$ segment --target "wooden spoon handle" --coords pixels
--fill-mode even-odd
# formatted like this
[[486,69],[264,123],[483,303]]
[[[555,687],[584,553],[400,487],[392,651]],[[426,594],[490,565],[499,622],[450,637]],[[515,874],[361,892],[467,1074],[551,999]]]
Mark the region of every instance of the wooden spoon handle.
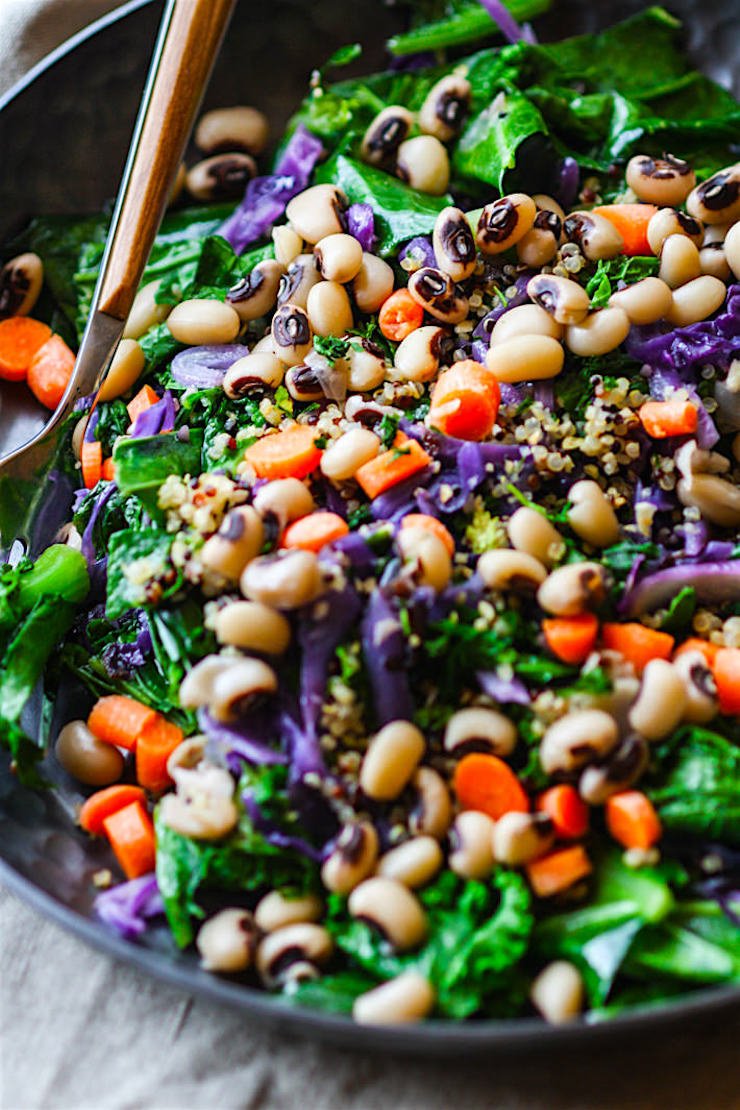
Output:
[[116,210],[113,216],[98,294],[97,309],[119,320],[127,319],[145,265],[167,203],[176,171],[181,161],[203,93],[236,0],[169,0],[137,122]]

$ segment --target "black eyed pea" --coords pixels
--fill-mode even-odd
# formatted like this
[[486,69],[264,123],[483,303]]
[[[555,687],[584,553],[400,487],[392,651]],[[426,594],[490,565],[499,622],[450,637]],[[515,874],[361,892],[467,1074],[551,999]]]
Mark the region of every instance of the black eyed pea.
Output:
[[276,520],[281,532],[291,522],[311,513],[316,506],[312,495],[306,485],[298,479],[292,478],[270,480],[258,490],[254,499],[254,507],[263,519],[268,520],[272,518]]
[[277,297],[277,303],[281,305],[289,303],[306,309],[309,293],[312,288],[322,280],[318,270],[315,257],[311,254],[299,254],[288,266],[280,281]]
[[440,869],[443,863],[443,854],[437,840],[430,836],[413,837],[385,853],[378,862],[377,873],[381,876],[392,879],[411,889],[426,886]]
[[689,238],[684,235],[677,234],[668,236],[663,243],[660,253],[660,263],[659,278],[673,290],[700,276],[701,272],[701,262],[698,248]]
[[467,219],[463,211],[455,207],[447,207],[440,212],[435,222],[433,234],[433,246],[437,267],[446,274],[455,282],[463,281],[474,272],[477,257],[475,241]]
[[482,554],[478,559],[477,572],[488,589],[502,591],[511,589],[516,590],[535,590],[543,584],[547,577],[547,570],[537,559],[525,552],[506,549],[493,549]]
[[430,267],[423,267],[410,276],[408,290],[414,300],[424,308],[430,315],[444,323],[455,324],[467,318],[469,307],[467,298],[462,294],[449,276],[440,270]]
[[507,756],[513,751],[517,741],[517,731],[514,723],[497,710],[480,706],[462,708],[454,713],[446,724],[444,735],[444,747],[446,752],[456,756],[460,756],[474,751],[490,753],[500,756]]
[[531,300],[551,316],[558,323],[565,326],[579,323],[589,314],[590,300],[584,289],[576,281],[550,274],[539,274],[530,279],[527,285],[527,293]]
[[563,232],[566,240],[577,243],[585,257],[591,261],[608,260],[623,252],[624,242],[621,235],[609,221],[596,213],[582,211],[572,213],[566,217],[563,226]]
[[531,197],[522,193],[515,193],[503,197],[485,206],[482,210],[478,222],[476,233],[476,244],[484,254],[493,255],[501,253],[520,241],[533,227],[537,213],[535,204]]
[[562,235],[563,220],[554,212],[543,209],[537,212],[533,226],[516,245],[517,253],[520,262],[524,265],[537,268],[550,262],[557,252]]
[[306,363],[288,368],[286,373],[285,384],[290,396],[297,401],[308,402],[320,401],[325,398],[325,394],[315,369]]
[[145,364],[145,357],[144,352],[139,343],[133,339],[121,339],[116,350],[107,373],[100,387],[98,394],[98,401],[110,401],[119,397],[130,390],[143,372]]
[[292,611],[313,601],[321,594],[323,587],[318,559],[313,552],[296,549],[289,549],[272,555],[260,556],[249,563],[241,576],[240,587],[246,599],[257,601],[280,610]]
[[217,640],[220,644],[269,655],[281,655],[288,649],[291,639],[291,626],[285,617],[275,609],[257,602],[245,601],[231,601],[218,611],[214,624],[214,630]]
[[352,290],[358,309],[364,313],[372,313],[378,310],[393,291],[395,279],[394,272],[388,263],[372,253],[364,252],[361,267],[352,284]]
[[200,957],[201,966],[208,971],[228,973],[236,973],[245,970],[251,965],[257,942],[257,932],[252,915],[249,911],[238,908],[227,908],[219,912],[205,922],[199,929],[196,940],[196,944]]
[[248,562],[258,555],[264,542],[264,526],[259,514],[252,506],[240,506],[228,512],[218,531],[204,543],[201,553],[202,566],[235,585]]
[[450,177],[450,167],[448,153],[444,145],[434,136],[424,134],[405,140],[399,147],[397,156],[396,169],[397,176],[413,189],[434,196],[440,196],[446,192]]
[[205,113],[200,119],[195,130],[194,139],[196,146],[205,153],[210,154],[227,150],[240,150],[253,155],[258,155],[266,148],[269,137],[269,124],[264,114],[254,107],[238,105],[226,108],[214,109]]
[[107,786],[116,782],[122,777],[124,766],[124,759],[120,751],[112,745],[98,740],[82,720],[73,720],[66,724],[60,731],[56,741],[55,754],[59,762],[68,773],[84,784],[94,786]]
[[449,832],[448,866],[455,873],[464,878],[473,879],[482,879],[490,875],[494,865],[493,844],[494,821],[486,814],[473,810],[467,810],[457,815]]
[[619,538],[619,524],[613,508],[597,482],[587,479],[573,483],[568,492],[568,500],[570,504],[567,514],[567,521],[572,530],[583,540],[594,547],[603,548],[615,544]]
[[236,658],[214,678],[209,703],[210,712],[218,720],[227,722],[235,720],[251,705],[256,701],[274,693],[277,688],[277,677],[273,669],[261,660],[254,658]]
[[195,199],[205,202],[242,198],[248,182],[256,175],[256,164],[251,156],[242,152],[234,151],[209,157],[197,163],[188,170],[185,183],[188,191]]
[[684,683],[687,698],[683,713],[683,719],[693,723],[707,723],[715,717],[719,710],[719,704],[716,683],[711,669],[702,653],[698,651],[689,651],[678,654],[673,663],[674,669]]
[[559,1025],[575,1020],[583,1010],[584,994],[584,984],[581,974],[572,963],[562,960],[557,960],[547,965],[534,980],[530,992],[530,999],[543,1018],[550,1024]]
[[279,929],[297,924],[318,922],[323,914],[322,900],[312,893],[290,898],[278,890],[273,890],[261,898],[254,910],[254,920],[259,930],[265,933],[272,933]]
[[319,924],[306,922],[287,926],[269,933],[257,946],[255,966],[263,982],[269,987],[273,988],[290,981],[304,980],[318,976],[318,969],[328,962],[334,950],[333,940],[327,930]]
[[727,260],[723,241],[711,241],[702,246],[699,252],[701,270],[702,274],[715,277],[725,282],[730,278],[731,270]]
[[418,114],[418,124],[421,131],[434,136],[442,142],[448,142],[459,133],[470,104],[471,92],[471,84],[464,76],[452,73],[444,77],[433,86],[427,95]]
[[564,349],[559,341],[546,334],[532,334],[517,336],[503,340],[490,347],[486,354],[485,365],[494,375],[498,381],[509,383],[552,379],[562,371],[564,360]]
[[411,780],[411,786],[416,795],[416,800],[410,811],[408,821],[409,831],[415,835],[429,835],[440,841],[446,836],[452,819],[452,805],[448,788],[439,773],[430,767],[422,766],[416,771]]
[[347,431],[331,444],[323,453],[320,465],[321,472],[332,481],[338,482],[351,479],[361,466],[378,455],[381,445],[380,438],[368,429],[358,428]]
[[273,259],[266,259],[256,265],[251,272],[230,288],[227,295],[227,301],[236,311],[243,322],[249,322],[264,316],[271,311],[275,304],[284,270],[282,265]]
[[425,528],[408,527],[400,529],[396,541],[398,549],[404,562],[406,571],[417,585],[431,587],[439,593],[448,585],[452,575],[452,560],[447,548],[440,538]]
[[312,331],[318,336],[340,336],[353,327],[353,316],[350,298],[344,286],[335,281],[321,281],[310,289],[307,300],[306,310]]
[[547,775],[577,771],[588,763],[604,758],[616,747],[619,736],[617,723],[611,715],[599,709],[585,709],[568,712],[547,728],[540,745],[539,754],[541,766]]
[[391,801],[398,797],[411,779],[424,754],[426,746],[424,736],[416,726],[405,720],[394,720],[385,725],[371,740],[365,753],[360,770],[359,785],[366,796],[376,801]]
[[44,272],[41,258],[33,252],[27,252],[13,258],[5,264],[0,272],[0,319],[15,316],[24,316],[30,314],[38,299],[42,288]]
[[573,353],[583,357],[606,354],[615,349],[626,339],[631,326],[629,317],[621,308],[609,307],[588,314],[579,324],[567,326],[565,334],[565,343]]
[[600,564],[593,562],[580,562],[563,566],[550,573],[537,592],[537,601],[541,608],[555,616],[576,616],[596,607],[603,601],[606,594],[606,572]]
[[726,285],[717,278],[707,275],[703,275],[674,290],[671,309],[665,318],[674,325],[683,327],[707,319],[724,303],[727,293]]
[[[176,785],[182,784],[182,789],[187,790],[187,782],[192,782],[193,773],[200,775],[206,760],[207,746],[207,738],[203,735],[197,735],[188,738],[180,743],[169,756],[166,766],[167,772]],[[229,781],[229,789],[225,791],[225,796],[230,796],[233,791],[233,786]]]
[[555,835],[551,819],[545,814],[540,813],[532,814],[512,811],[505,814],[495,822],[492,835],[493,854],[496,861],[510,867],[519,867],[545,854],[554,843]]
[[627,183],[639,200],[657,205],[679,206],[683,203],[696,184],[696,176],[689,163],[666,153],[662,159],[657,159],[647,155],[637,155],[631,158],[627,165],[625,173]]
[[83,440],[89,417],[86,412],[76,423],[71,438],[71,448],[76,460],[79,462]]
[[728,230],[724,240],[724,249],[726,258],[730,268],[735,277],[740,279],[740,220]]
[[339,836],[333,849],[322,865],[321,878],[325,887],[332,892],[347,895],[374,871],[378,857],[379,843],[375,828],[370,821],[362,821],[346,825]]
[[661,208],[651,218],[648,223],[647,234],[648,243],[654,255],[660,256],[664,243],[670,236],[681,235],[690,239],[697,247],[701,246],[705,230],[703,224],[686,213],[670,208]]
[[446,344],[447,333],[443,328],[433,325],[427,325],[416,329],[403,339],[397,347],[394,358],[393,380],[425,382],[430,381],[436,376]]
[[369,392],[381,385],[385,379],[388,370],[382,351],[373,342],[365,338],[352,337],[345,361],[347,366],[347,386],[350,391],[361,392]]
[[515,307],[505,312],[495,323],[490,339],[490,345],[495,346],[500,343],[523,336],[542,335],[558,340],[562,337],[564,329],[550,314],[536,304],[528,304]]
[[415,895],[400,883],[392,879],[378,876],[365,880],[350,893],[348,907],[351,916],[364,921],[379,932],[396,951],[408,951],[418,946],[427,936],[427,923],[423,909]]
[[181,792],[165,794],[159,804],[159,815],[164,824],[181,835],[190,839],[207,840],[219,840],[232,831],[238,822],[238,811],[233,799],[222,794],[204,790],[188,790]]
[[538,211],[545,211],[555,213],[563,222],[566,214],[564,210],[557,200],[551,196],[546,194],[533,194],[532,197]]
[[686,207],[690,215],[709,224],[730,223],[740,219],[740,162],[720,171],[693,189],[686,201]]
[[352,281],[359,273],[363,260],[363,252],[362,247],[358,240],[352,236],[344,233],[337,233],[321,240],[314,248],[314,254],[319,272],[324,279],[342,284]]
[[399,105],[392,105],[385,108],[378,113],[367,129],[361,143],[361,153],[363,160],[370,164],[378,166],[394,164],[400,144],[406,139],[414,123],[414,117],[409,110]]
[[682,505],[698,509],[702,517],[714,524],[729,528],[740,527],[740,488],[735,483],[708,473],[692,473],[679,481],[676,490],[678,498]]
[[507,530],[510,542],[515,549],[531,556],[548,569],[563,556],[565,548],[563,538],[543,513],[523,505],[512,515],[507,524]]
[[275,260],[287,269],[303,251],[303,241],[296,231],[288,225],[273,227],[272,236]]
[[432,1010],[435,1002],[435,992],[429,982],[417,971],[408,970],[355,998],[351,1015],[356,1023],[366,1025],[386,1025],[409,1024],[423,1020]]
[[618,744],[603,762],[587,767],[581,772],[578,787],[581,798],[588,804],[593,806],[602,805],[614,794],[629,788],[639,780],[647,767],[649,760],[648,744],[644,738],[638,735],[628,735]]
[[347,197],[337,186],[329,184],[321,184],[310,187],[292,199],[288,204],[286,210],[286,217],[298,235],[309,244],[314,245],[327,236],[344,231],[343,215],[347,207]]
[[173,308],[170,304],[158,304],[155,298],[161,283],[158,279],[148,283],[140,288],[135,297],[124,328],[123,339],[138,339],[142,336],[152,327],[165,321]]
[[217,676],[229,665],[228,659],[217,654],[210,654],[202,659],[187,672],[180,685],[179,692],[179,701],[183,708],[199,708],[208,704],[212,695],[213,685]]
[[278,308],[273,317],[271,327],[274,354],[286,366],[296,366],[304,361],[312,346],[313,334],[306,310],[301,306],[288,302]]
[[639,696],[630,710],[628,718],[630,726],[647,740],[654,741],[661,739],[671,733],[681,721],[688,699],[684,680],[671,663],[663,659],[653,659],[648,662],[643,672]]
[[222,386],[227,396],[233,399],[238,399],[266,389],[275,389],[282,384],[285,374],[285,366],[271,350],[269,351],[254,351],[233,363],[224,376]]
[[643,325],[653,323],[665,317],[672,304],[671,288],[662,280],[653,276],[648,277],[612,294],[609,300],[609,307],[621,309],[628,317],[632,325]]
[[241,321],[235,309],[226,303],[211,299],[196,298],[184,301],[174,307],[167,318],[167,325],[172,335],[178,342],[192,346],[215,344],[228,344],[235,340],[241,328]]

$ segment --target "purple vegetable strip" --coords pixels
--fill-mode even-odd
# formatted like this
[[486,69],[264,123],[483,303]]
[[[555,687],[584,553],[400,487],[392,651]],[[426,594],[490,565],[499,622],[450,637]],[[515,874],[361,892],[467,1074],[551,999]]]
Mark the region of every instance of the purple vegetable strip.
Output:
[[279,735],[274,718],[266,721],[263,730],[254,714],[250,715],[250,724],[228,724],[215,720],[207,709],[199,709],[198,714],[198,723],[201,730],[206,736],[215,753],[225,759],[229,769],[237,773],[241,768],[241,760],[256,765],[268,765],[287,763],[287,758],[285,754],[272,748],[268,743],[268,738]]
[[405,637],[396,611],[382,591],[378,589],[373,592],[364,613],[361,626],[361,638],[363,655],[372,691],[377,724],[381,726],[394,719],[412,719],[414,706],[406,672],[404,668]]
[[171,373],[177,382],[187,387],[206,388],[220,387],[225,373],[236,361],[249,353],[248,347],[241,344],[215,344],[205,346],[191,347],[177,353],[171,362]]
[[508,678],[501,677],[496,671],[477,671],[476,676],[481,691],[501,704],[510,704],[529,705],[531,700],[529,693],[523,681],[515,676]]
[[137,416],[130,434],[134,438],[157,435],[163,432],[168,432],[174,429],[176,412],[174,398],[170,391],[166,390],[161,400],[142,412]]
[[348,233],[357,239],[365,252],[374,252],[376,240],[373,209],[368,203],[354,203],[348,209],[346,215]]
[[316,848],[305,840],[285,833],[279,829],[263,815],[258,804],[250,791],[246,789],[241,796],[248,815],[255,829],[262,834],[269,843],[276,847],[294,850],[316,862],[320,862],[323,854],[321,849]]
[[648,365],[652,369],[679,370],[700,368],[704,363],[727,367],[735,354],[740,348],[740,284],[736,283],[729,288],[725,304],[719,314],[712,319],[680,328],[666,329],[666,325],[660,324],[632,328],[626,342],[627,352],[634,358]]
[[155,874],[151,873],[118,885],[98,894],[93,903],[96,914],[104,923],[125,938],[129,939],[140,936],[146,929],[146,919],[159,915],[164,913],[164,905],[159,891]]
[[493,21],[497,25],[503,36],[510,43],[516,43],[520,41],[535,41],[529,37],[500,0],[480,0],[481,5],[488,13]]
[[626,591],[619,605],[620,613],[629,616],[636,616],[662,607],[685,586],[694,588],[699,600],[706,603],[719,603],[740,599],[740,559],[720,562],[706,562],[694,564],[683,563],[655,573],[643,579],[635,586]]
[[416,236],[404,245],[400,251],[398,257],[399,263],[403,263],[406,258],[411,258],[418,264],[419,268],[427,266],[436,267],[436,260],[431,241],[429,237],[423,236]]

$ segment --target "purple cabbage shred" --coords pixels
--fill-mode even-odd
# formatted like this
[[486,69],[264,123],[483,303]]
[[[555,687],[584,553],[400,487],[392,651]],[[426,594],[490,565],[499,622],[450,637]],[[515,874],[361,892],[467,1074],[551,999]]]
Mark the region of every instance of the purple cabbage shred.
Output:
[[171,364],[171,373],[175,380],[183,386],[202,389],[220,387],[226,372],[237,360],[248,354],[248,348],[241,344],[231,343],[191,347],[176,353]]
[[521,27],[501,0],[480,0],[481,4],[489,14],[493,22],[497,25],[503,36],[509,43],[516,43],[522,41],[532,42],[536,41],[530,27],[527,32]]
[[269,740],[280,735],[278,722],[275,714],[259,717],[257,713],[250,714],[249,726],[242,723],[230,724],[218,721],[205,709],[199,709],[198,714],[198,725],[207,738],[208,746],[218,761],[224,761],[231,772],[237,774],[241,771],[242,763],[247,762],[256,766],[286,763],[288,756],[270,746]]
[[371,687],[377,724],[381,726],[395,719],[412,719],[414,706],[405,668],[405,653],[406,641],[398,614],[388,598],[381,589],[377,589],[371,595],[361,622],[361,639],[363,656]]
[[174,398],[170,390],[166,390],[160,400],[137,416],[130,434],[134,438],[152,436],[171,431],[174,429],[176,410]]
[[353,203],[346,212],[347,232],[359,241],[363,251],[371,253],[375,250],[376,240],[373,209],[368,203]]
[[164,913],[164,906],[154,872],[107,889],[97,895],[93,904],[95,912],[102,922],[128,940],[139,936],[147,929],[147,920]]

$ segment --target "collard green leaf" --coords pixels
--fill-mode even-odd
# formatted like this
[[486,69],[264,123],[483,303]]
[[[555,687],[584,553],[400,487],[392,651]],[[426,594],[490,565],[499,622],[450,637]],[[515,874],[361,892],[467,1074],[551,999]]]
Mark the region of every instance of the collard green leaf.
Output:
[[[395,55],[400,56],[458,46],[499,32],[490,16],[477,0],[468,0],[455,6],[455,10],[444,18],[430,21],[425,20],[417,27],[405,33],[393,36],[388,42],[388,49]],[[519,22],[531,20],[549,9],[551,0],[505,0],[506,6],[514,18]]]
[[116,444],[113,455],[118,488],[124,497],[133,494],[146,501],[147,507],[153,512],[156,508],[156,493],[167,478],[172,475],[196,475],[200,473],[201,452],[203,436],[199,429],[193,429],[187,440],[180,439],[175,431],[154,436],[121,439]]
[[659,750],[659,771],[648,793],[655,804],[665,828],[733,844],[740,844],[740,747],[717,732],[696,726],[683,726]]
[[476,179],[493,185],[499,192],[503,192],[504,176],[516,166],[517,152],[522,144],[533,136],[546,134],[546,125],[539,111],[532,101],[522,93],[515,90],[508,93],[503,93],[468,123],[461,136],[453,158],[454,169],[463,177]]
[[113,534],[109,543],[107,583],[106,616],[111,620],[119,618],[131,609],[147,607],[158,602],[175,591],[179,585],[179,576],[174,573],[170,558],[170,550],[173,536],[165,532],[149,528],[140,530],[127,529]]

